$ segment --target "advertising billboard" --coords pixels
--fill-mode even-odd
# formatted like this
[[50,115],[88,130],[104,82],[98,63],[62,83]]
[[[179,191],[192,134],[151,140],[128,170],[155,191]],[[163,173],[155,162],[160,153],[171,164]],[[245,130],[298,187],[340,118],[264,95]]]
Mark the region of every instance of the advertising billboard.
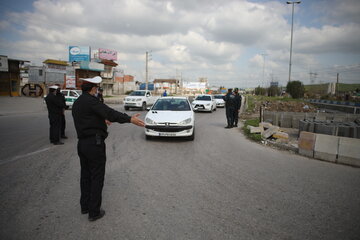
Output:
[[109,60],[115,60],[116,62],[117,58],[117,53],[116,51],[107,49],[99,48],[99,57],[100,59]]
[[90,61],[90,55],[91,51],[89,46],[69,46],[69,62],[73,62]]
[[66,79],[66,88],[76,88],[76,80],[75,76],[68,76],[67,74]]

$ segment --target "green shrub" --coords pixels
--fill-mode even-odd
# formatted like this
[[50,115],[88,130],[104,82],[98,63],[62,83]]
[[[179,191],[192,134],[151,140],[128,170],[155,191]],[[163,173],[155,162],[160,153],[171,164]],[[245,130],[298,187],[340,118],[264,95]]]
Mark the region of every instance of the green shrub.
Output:
[[262,140],[261,134],[259,133],[250,133],[250,130],[246,127],[248,126],[252,126],[256,127],[259,126],[259,120],[257,117],[256,119],[252,119],[246,120],[242,129],[245,135],[250,139],[254,141],[259,142]]

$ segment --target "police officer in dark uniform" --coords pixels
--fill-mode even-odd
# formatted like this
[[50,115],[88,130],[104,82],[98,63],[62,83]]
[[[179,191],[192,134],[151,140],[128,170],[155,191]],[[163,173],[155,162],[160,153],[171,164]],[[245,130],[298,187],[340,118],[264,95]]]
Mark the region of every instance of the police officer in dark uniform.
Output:
[[232,91],[232,88],[230,88],[229,87],[228,92],[223,98],[225,102],[226,113],[227,123],[228,125],[224,128],[227,128],[228,129],[233,127],[234,117],[235,108],[236,108],[235,96]]
[[58,86],[58,89],[56,89],[56,95],[63,103],[64,107],[62,111],[61,118],[61,125],[60,130],[61,128],[60,134],[61,132],[61,138],[66,139],[67,139],[67,136],[65,134],[66,122],[65,117],[66,101],[65,97],[61,92],[60,86],[59,84],[55,84]]
[[235,109],[233,119],[234,119],[234,123],[233,125],[234,127],[238,127],[239,109],[240,111],[241,103],[241,97],[238,92],[238,88],[236,88],[234,89],[235,101]]
[[107,136],[107,125],[112,122],[125,123],[132,123],[139,126],[145,126],[144,122],[138,118],[139,114],[132,116],[117,111],[104,104],[95,96],[98,88],[97,84],[103,80],[98,76],[93,78],[83,79],[82,89],[83,93],[73,104],[72,113],[78,138],[78,154],[80,159],[81,171],[80,188],[81,186],[81,195],[80,202],[82,214],[88,214],[89,221],[94,221],[101,218],[105,215],[105,211],[101,209],[103,183],[104,183],[106,156],[106,148],[104,140]]
[[50,125],[50,142],[54,144],[55,145],[60,145],[64,144],[64,143],[60,141],[61,123],[61,117],[63,110],[65,106],[61,99],[60,98],[56,96],[56,91],[59,87],[55,85],[49,87],[49,94],[46,96],[45,101],[47,106]]

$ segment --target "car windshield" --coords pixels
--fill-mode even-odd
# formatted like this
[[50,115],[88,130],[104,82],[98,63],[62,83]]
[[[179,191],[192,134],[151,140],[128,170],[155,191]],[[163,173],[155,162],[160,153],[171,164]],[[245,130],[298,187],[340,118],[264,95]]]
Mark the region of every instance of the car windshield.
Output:
[[189,105],[187,100],[185,99],[158,99],[154,105],[151,110],[166,111],[189,111],[191,110],[190,105]]
[[82,90],[74,90],[79,94],[77,95],[81,95],[82,94]]
[[132,91],[134,92],[130,93],[130,96],[145,96],[145,91]]
[[223,99],[223,95],[215,95],[214,98],[217,99]]
[[210,101],[211,99],[211,97],[209,96],[203,95],[199,95],[201,96],[197,96],[195,100]]

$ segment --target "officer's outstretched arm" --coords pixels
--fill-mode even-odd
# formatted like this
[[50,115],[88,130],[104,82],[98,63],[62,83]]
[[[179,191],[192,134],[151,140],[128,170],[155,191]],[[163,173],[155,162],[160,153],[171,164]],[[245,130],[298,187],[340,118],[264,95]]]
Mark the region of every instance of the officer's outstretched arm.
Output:
[[135,125],[143,127],[145,126],[145,124],[142,120],[137,117],[141,115],[140,114],[136,114],[132,116],[130,122]]

